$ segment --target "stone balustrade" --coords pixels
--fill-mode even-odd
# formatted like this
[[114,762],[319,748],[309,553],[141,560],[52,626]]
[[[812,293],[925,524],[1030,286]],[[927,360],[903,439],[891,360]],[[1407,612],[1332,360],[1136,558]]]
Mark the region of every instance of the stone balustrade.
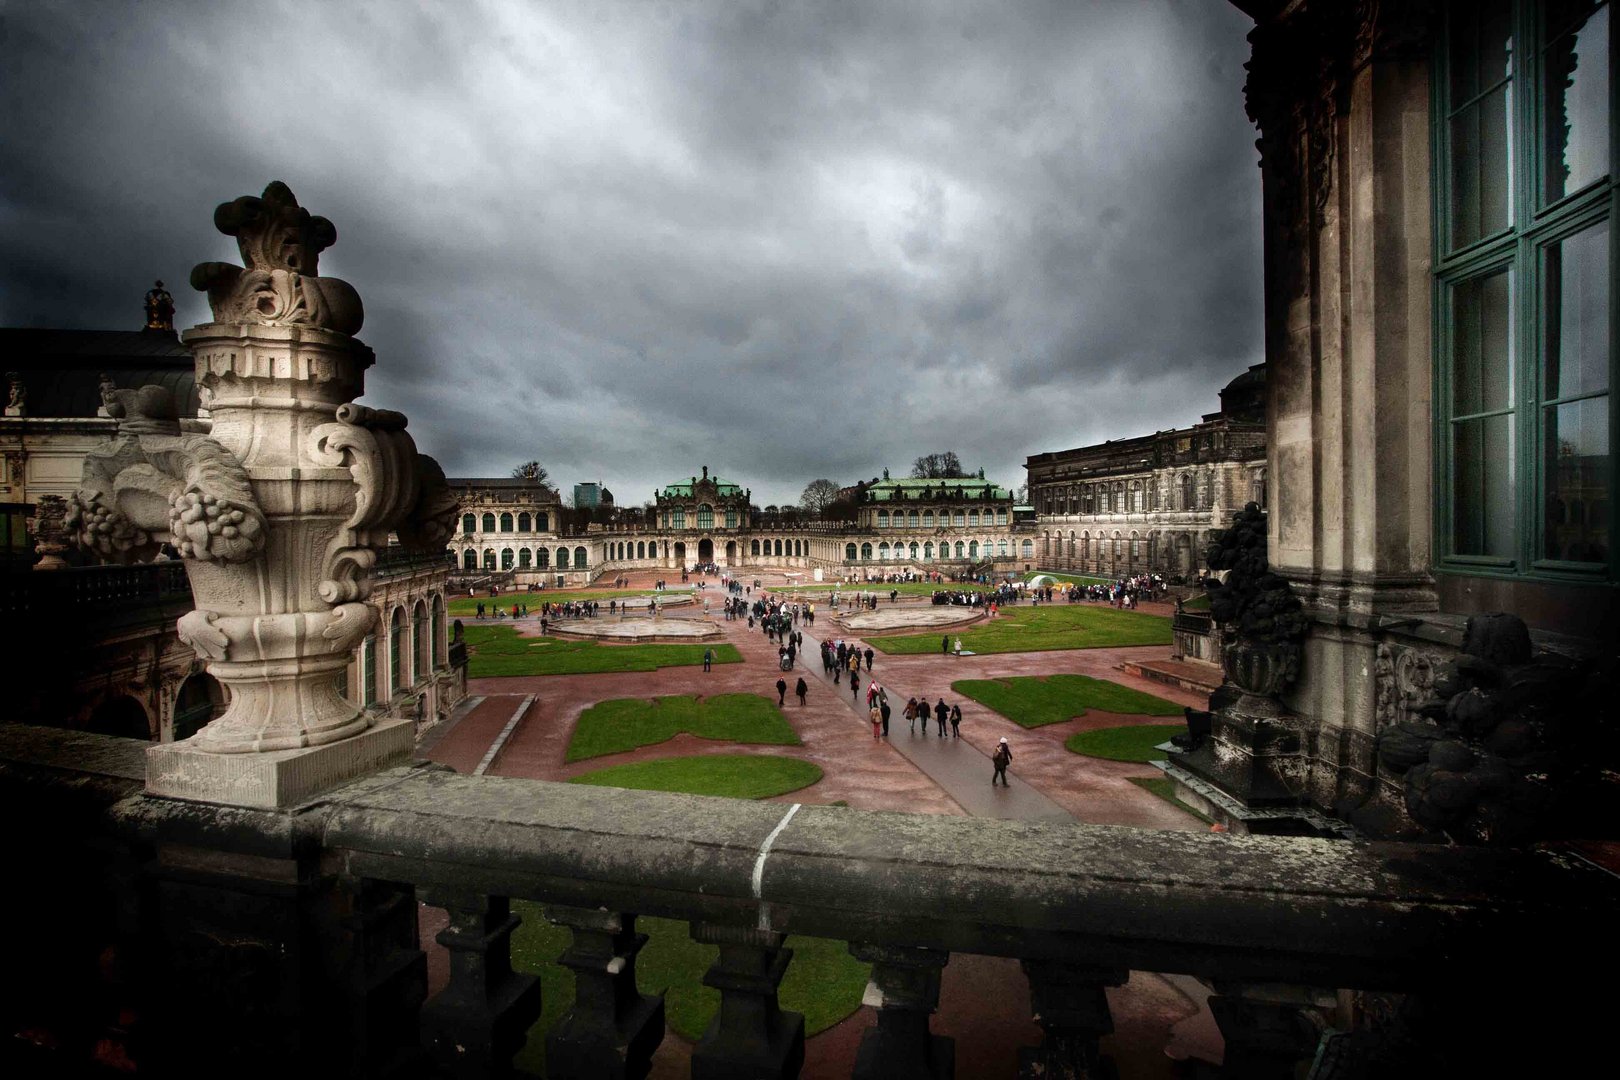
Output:
[[[1441,1048],[1461,1072],[1530,1038],[1542,1057],[1599,1047],[1583,1025],[1602,1002],[1559,974],[1606,937],[1620,893],[1614,877],[1569,854],[1156,831],[803,807],[462,775],[426,763],[383,770],[287,812],[223,807],[140,794],[140,743],[14,725],[0,729],[0,805],[38,820],[16,850],[9,926],[58,925],[63,935],[25,935],[9,980],[31,992],[4,1021],[45,1023],[52,996],[95,987],[137,1015],[142,1068],[179,1070],[229,1060],[323,1076],[380,1075],[422,1058],[444,1076],[502,1075],[541,1011],[537,980],[511,967],[512,899],[535,901],[573,940],[558,960],[576,973],[576,1002],[546,1035],[552,1076],[638,1076],[664,1034],[662,1000],[635,987],[638,916],[681,919],[720,953],[705,982],[721,991],[721,1012],[693,1053],[694,1076],[795,1076],[804,1055],[803,1020],[776,1002],[790,933],[837,938],[873,967],[866,1000],[878,1010],[857,1055],[856,1077],[951,1076],[953,1041],[929,1021],[953,952],[1020,958],[1045,1041],[1020,1055],[1022,1076],[1107,1076],[1098,1040],[1112,1028],[1105,992],[1136,970],[1190,974],[1211,984],[1231,1077],[1291,1076],[1336,1034],[1347,990],[1376,991],[1422,1021],[1405,1035],[1409,1063]],[[428,1001],[415,900],[444,908],[449,923],[437,938],[450,954],[448,986]]]

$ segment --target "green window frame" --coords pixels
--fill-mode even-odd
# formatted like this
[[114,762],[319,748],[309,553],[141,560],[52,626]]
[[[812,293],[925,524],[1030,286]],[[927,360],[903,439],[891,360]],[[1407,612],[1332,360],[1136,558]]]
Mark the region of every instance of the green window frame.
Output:
[[1614,183],[1616,92],[1611,0],[1455,0],[1446,6],[1433,67],[1434,367],[1435,560],[1437,572],[1599,584],[1620,581],[1615,545],[1616,345],[1615,295],[1620,188]]

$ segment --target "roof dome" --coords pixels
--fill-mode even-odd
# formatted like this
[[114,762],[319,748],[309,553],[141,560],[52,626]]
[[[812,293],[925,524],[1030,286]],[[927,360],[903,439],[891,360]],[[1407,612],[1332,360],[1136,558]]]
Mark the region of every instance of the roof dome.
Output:
[[1263,421],[1265,414],[1266,392],[1266,364],[1253,365],[1233,379],[1220,391],[1221,413],[1231,419]]

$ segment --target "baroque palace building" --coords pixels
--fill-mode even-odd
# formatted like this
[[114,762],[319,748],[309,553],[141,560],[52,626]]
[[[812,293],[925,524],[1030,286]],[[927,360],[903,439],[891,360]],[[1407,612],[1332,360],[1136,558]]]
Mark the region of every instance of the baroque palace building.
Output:
[[1266,504],[1265,365],[1255,365],[1231,381],[1220,393],[1221,409],[1191,427],[1031,456],[1027,460],[1029,494],[1038,514],[1037,558],[1040,568],[1114,577],[1150,571],[1191,577],[1202,564],[1204,549],[1214,533],[1228,527],[1237,511],[1250,502]]
[[578,586],[623,570],[766,566],[831,571],[842,578],[895,573],[931,566],[957,573],[970,567],[1009,570],[1030,565],[1036,551],[1027,525],[1014,525],[1011,493],[981,477],[922,480],[879,478],[846,489],[856,506],[854,521],[808,521],[789,513],[767,514],[752,504],[751,491],[702,467],[700,474],[659,487],[642,519],[617,521],[564,533],[558,492],[541,482],[506,478],[461,478],[448,481],[460,504],[460,528],[448,545],[449,556],[463,577],[507,576],[515,585]]

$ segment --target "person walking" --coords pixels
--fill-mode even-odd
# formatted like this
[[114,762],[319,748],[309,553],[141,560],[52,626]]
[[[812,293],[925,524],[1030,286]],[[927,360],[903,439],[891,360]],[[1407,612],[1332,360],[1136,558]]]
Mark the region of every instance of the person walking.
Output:
[[712,671],[713,653],[712,648],[707,648],[703,656],[703,665],[702,670],[706,673]]
[[1011,759],[1010,746],[1006,737],[1002,737],[992,757],[993,770],[992,786],[999,779],[1003,786],[1010,786],[1006,776],[1006,771]]
[[951,731],[953,737],[960,737],[959,727],[962,719],[962,712],[959,704],[954,704],[951,708],[949,716]]
[[911,733],[915,734],[917,711],[917,700],[914,695],[909,700],[903,710],[903,714],[908,720],[908,727]]
[[889,727],[891,715],[891,707],[885,695],[880,695],[878,706],[881,714],[882,730],[884,737],[889,736]]
[[934,711],[937,722],[937,735],[944,738],[949,710],[941,697],[935,706]]
[[949,655],[949,636],[947,635],[942,637],[941,651],[943,655]]
[[808,689],[807,684],[803,677],[798,677],[795,689],[795,693],[799,700],[802,708],[806,703],[807,691]]
[[872,726],[872,731],[874,740],[880,739],[881,715],[879,708],[874,704],[869,711],[869,716]]
[[867,672],[871,673],[874,655],[874,651],[869,645],[864,652],[864,659]]
[[785,696],[787,689],[787,684],[783,678],[778,678],[776,685],[779,696],[779,707],[785,705]]
[[852,701],[857,699],[860,685],[859,675],[852,670],[850,686],[852,697]]

